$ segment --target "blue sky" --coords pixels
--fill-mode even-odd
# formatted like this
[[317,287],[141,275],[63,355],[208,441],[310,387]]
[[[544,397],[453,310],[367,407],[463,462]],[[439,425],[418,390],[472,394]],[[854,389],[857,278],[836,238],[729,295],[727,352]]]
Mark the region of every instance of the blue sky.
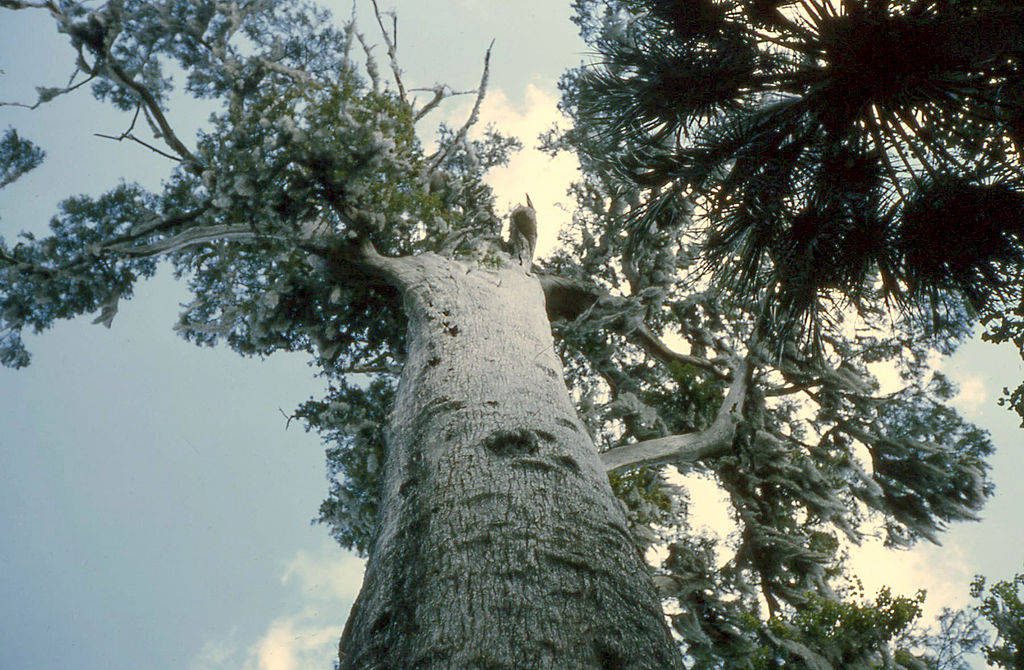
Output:
[[[321,388],[302,356],[276,356],[264,362],[186,344],[170,331],[186,293],[164,272],[123,305],[110,331],[81,318],[29,339],[34,364],[22,371],[0,370],[0,658],[0,668],[100,670],[126,668],[217,670],[240,668],[268,670],[327,667],[361,576],[361,563],[334,546],[323,528],[308,525],[326,490],[321,444],[282,416]],[[400,12],[399,48],[409,85],[475,86],[486,45],[495,37],[490,97],[483,115],[530,141],[556,118],[557,76],[584,56],[569,19],[568,1],[407,0],[389,4]],[[895,555],[871,547],[858,554],[869,584],[928,585],[940,600],[963,600],[971,573],[1006,576],[1024,561],[1022,435],[1013,416],[995,405],[1000,389],[1024,379],[1016,353],[972,342],[943,367],[965,390],[957,402],[968,418],[991,430],[999,451],[993,462],[998,492],[981,523],[956,526],[943,545]],[[45,166],[0,193],[0,234],[9,237],[19,229],[42,231],[58,200],[77,192],[99,193],[124,178],[155,186],[167,168],[163,160],[142,150],[91,136],[121,129],[124,118],[94,104],[85,93],[31,112],[0,107],[0,129],[13,125],[48,150]],[[0,100],[32,100],[34,86],[62,82],[70,72],[70,52],[42,13],[0,11]],[[528,151],[491,178],[507,206],[529,191],[541,212],[541,244],[549,246],[565,213],[554,207],[572,174],[573,162]],[[206,111],[188,103],[172,109],[171,119],[185,138],[202,123]],[[346,15],[348,3],[333,3]]]

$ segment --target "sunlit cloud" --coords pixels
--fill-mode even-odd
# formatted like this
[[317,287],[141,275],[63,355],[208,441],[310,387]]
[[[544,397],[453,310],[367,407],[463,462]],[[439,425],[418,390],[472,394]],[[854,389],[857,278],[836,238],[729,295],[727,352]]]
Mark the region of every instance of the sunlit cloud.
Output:
[[928,623],[945,607],[959,608],[965,605],[968,599],[968,586],[973,573],[963,548],[953,543],[949,543],[939,546],[923,543],[909,550],[895,550],[886,548],[880,540],[873,538],[851,552],[850,563],[853,572],[861,581],[868,595],[875,595],[882,587],[889,586],[894,594],[912,596],[919,590],[926,590],[927,596],[923,609],[923,620]]
[[358,593],[362,580],[365,561],[351,554],[340,555],[332,554],[316,556],[301,550],[287,565],[282,576],[282,583],[298,585],[306,596],[320,600],[353,601]]
[[[495,191],[499,212],[504,212],[519,204],[525,204],[525,198],[528,193],[538,213],[538,256],[548,254],[556,245],[558,232],[571,218],[570,200],[566,194],[567,189],[578,176],[578,162],[573,155],[563,154],[553,158],[537,149],[538,137],[557,123],[566,124],[557,106],[560,96],[555,92],[530,83],[521,94],[514,97],[501,89],[491,89],[484,100],[475,133],[478,138],[491,123],[504,134],[519,138],[524,146],[523,150],[514,154],[508,166],[496,168],[487,175],[486,181]],[[447,122],[457,127],[464,122],[471,106],[470,101],[465,101],[446,115]]]
[[239,656],[241,651],[237,636],[237,630],[233,630],[228,636],[223,639],[207,641],[189,665],[189,670],[223,670],[227,668],[239,667],[240,663]]
[[325,626],[315,611],[308,611],[294,617],[287,617],[274,621],[252,651],[246,665],[246,670],[294,670],[329,667],[337,652],[337,644],[340,633],[340,622]]
[[282,569],[281,583],[296,588],[302,596],[299,610],[271,620],[257,640],[239,640],[236,630],[223,638],[208,641],[189,664],[189,670],[302,670],[308,668],[329,668],[337,655],[337,646],[348,612],[360,589],[365,561],[351,554],[342,553],[331,547],[318,554],[300,550]]
[[961,376],[953,376],[959,387],[959,393],[952,399],[952,404],[962,411],[968,414],[976,414],[981,410],[990,397],[983,378],[979,375],[965,375]]

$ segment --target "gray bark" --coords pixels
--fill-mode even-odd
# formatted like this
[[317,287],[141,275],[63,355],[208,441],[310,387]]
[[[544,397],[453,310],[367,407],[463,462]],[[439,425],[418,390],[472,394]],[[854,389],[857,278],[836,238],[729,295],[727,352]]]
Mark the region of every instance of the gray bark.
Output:
[[342,670],[606,670],[682,668],[681,657],[668,631],[647,567],[631,538],[621,505],[614,497],[594,444],[576,415],[553,344],[539,281],[517,267],[485,271],[427,254],[411,260],[393,274],[402,282],[409,329],[407,358],[389,428],[379,535],[370,553],[365,580],[339,646]]

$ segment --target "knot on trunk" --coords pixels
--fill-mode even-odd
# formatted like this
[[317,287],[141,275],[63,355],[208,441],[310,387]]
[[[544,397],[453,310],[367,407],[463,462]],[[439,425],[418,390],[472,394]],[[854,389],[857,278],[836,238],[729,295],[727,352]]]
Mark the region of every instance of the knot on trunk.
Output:
[[539,443],[538,436],[532,431],[524,429],[517,430],[498,430],[490,434],[483,443],[484,447],[499,456],[507,457],[518,455],[530,455],[538,453]]

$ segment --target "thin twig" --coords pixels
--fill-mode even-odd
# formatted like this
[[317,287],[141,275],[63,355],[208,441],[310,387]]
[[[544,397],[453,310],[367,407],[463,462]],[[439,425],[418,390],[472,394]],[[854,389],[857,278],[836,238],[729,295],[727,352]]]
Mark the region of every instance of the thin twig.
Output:
[[179,156],[166,152],[144,141],[132,134],[123,134],[119,136],[113,136],[100,133],[94,133],[94,136],[120,142],[126,139],[133,141],[156,153],[161,156],[180,163],[182,160]]
[[35,103],[30,105],[26,103],[14,102],[0,102],[0,107],[5,107],[3,106],[22,108],[30,110],[34,110],[58,97],[72,92],[88,83],[94,79],[96,75],[90,75],[88,78],[77,84],[70,85],[62,89],[53,89],[57,91],[45,99],[41,95]]
[[176,153],[189,165],[191,171],[198,174],[202,172],[202,163],[186,146],[177,136],[152,93],[145,87],[131,78],[120,65],[111,59],[107,65],[110,72],[118,80],[137,94],[145,106],[147,114],[155,121],[160,130],[160,135],[171,148]]

